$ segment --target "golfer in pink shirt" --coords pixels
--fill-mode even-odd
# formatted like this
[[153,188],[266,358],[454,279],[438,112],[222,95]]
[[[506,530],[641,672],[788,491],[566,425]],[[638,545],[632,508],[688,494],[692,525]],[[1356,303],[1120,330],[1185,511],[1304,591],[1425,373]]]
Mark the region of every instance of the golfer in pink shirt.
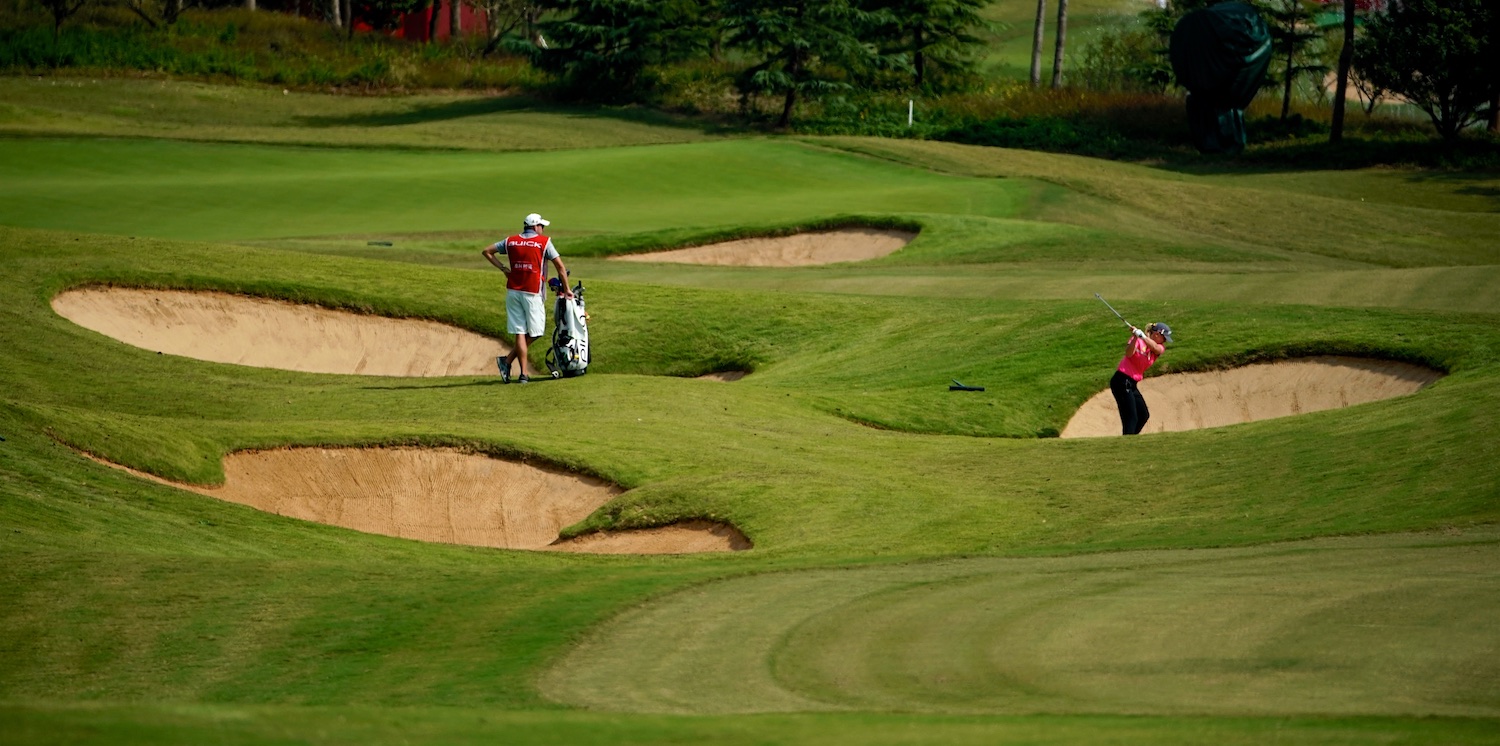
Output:
[[1172,331],[1165,323],[1155,322],[1144,331],[1132,326],[1132,335],[1126,344],[1126,352],[1110,382],[1110,389],[1117,403],[1122,425],[1122,435],[1138,435],[1150,417],[1149,409],[1138,388],[1138,383],[1143,379],[1145,372],[1165,350],[1165,345],[1172,341]]

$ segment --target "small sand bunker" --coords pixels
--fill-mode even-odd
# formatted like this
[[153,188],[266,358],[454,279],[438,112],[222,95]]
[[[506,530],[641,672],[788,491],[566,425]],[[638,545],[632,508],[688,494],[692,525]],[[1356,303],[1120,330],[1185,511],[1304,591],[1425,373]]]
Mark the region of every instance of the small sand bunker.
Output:
[[823,232],[804,233],[788,236],[751,238],[661,252],[625,255],[613,258],[622,261],[675,263],[724,266],[779,267],[806,266],[868,260],[891,254],[908,244],[917,234],[906,231],[866,228],[857,228]]
[[[1413,393],[1443,376],[1435,370],[1404,363],[1333,356],[1322,356],[1290,361],[1253,365],[1230,370],[1167,375],[1143,380],[1139,387],[1150,409],[1150,419],[1142,433],[1178,431],[1215,427],[1344,407]],[[1060,435],[1064,438],[1120,435],[1120,419],[1112,393],[1107,389],[1090,398],[1073,417]]]
[[548,549],[560,551],[606,554],[669,554],[738,551],[751,549],[751,542],[741,532],[729,525],[705,520],[696,520],[656,528],[587,534],[552,544]]
[[[190,491],[280,515],[371,533],[423,541],[515,549],[550,549],[562,529],[581,520],[622,492],[617,486],[589,477],[446,449],[392,448],[354,449],[296,448],[234,453],[224,458],[225,485],[218,487],[179,484],[131,470],[135,474]],[[714,530],[693,528],[661,537],[642,553],[729,551],[732,547]],[[616,542],[607,534],[592,542],[558,548],[579,552],[633,553],[630,537]]]
[[743,379],[750,372],[742,370],[733,370],[729,371],[722,371],[696,376],[701,380],[711,380],[723,382],[731,382]]
[[88,329],[143,349],[208,361],[305,372],[415,377],[479,375],[495,373],[495,359],[509,350],[499,341],[432,321],[376,317],[278,301],[217,293],[111,288],[92,288],[64,292],[53,299],[52,308],[60,315]]

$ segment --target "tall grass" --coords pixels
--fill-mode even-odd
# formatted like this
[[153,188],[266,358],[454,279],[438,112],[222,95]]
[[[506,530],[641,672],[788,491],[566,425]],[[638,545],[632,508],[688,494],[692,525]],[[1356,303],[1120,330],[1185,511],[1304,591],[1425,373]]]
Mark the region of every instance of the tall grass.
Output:
[[140,72],[192,79],[265,83],[297,88],[341,88],[386,90],[412,88],[484,89],[540,87],[545,77],[522,59],[511,57],[480,58],[471,44],[419,45],[364,32],[350,38],[328,25],[286,14],[233,9],[215,11],[189,10],[172,26],[154,28],[128,22],[66,24],[54,40],[50,27],[20,24],[0,29],[0,72],[35,74],[43,72]]

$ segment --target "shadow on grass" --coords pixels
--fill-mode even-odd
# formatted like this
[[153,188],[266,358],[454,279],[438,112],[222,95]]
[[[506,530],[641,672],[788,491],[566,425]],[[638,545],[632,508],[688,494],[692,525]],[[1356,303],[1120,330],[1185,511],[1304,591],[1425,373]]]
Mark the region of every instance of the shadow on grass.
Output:
[[560,378],[556,379],[545,373],[540,373],[525,384],[513,382],[509,384],[502,382],[497,375],[493,380],[483,380],[458,383],[424,384],[393,386],[365,386],[360,388],[364,390],[379,391],[393,391],[423,389],[440,389],[499,386],[503,385],[522,386],[528,386],[540,383],[568,380]]
[[[1381,166],[1412,167],[1430,170],[1410,175],[1413,180],[1455,180],[1492,181],[1500,174],[1500,138],[1480,136],[1463,138],[1453,143],[1431,140],[1390,140],[1349,138],[1337,145],[1330,144],[1324,137],[1254,146],[1237,155],[1204,155],[1180,153],[1157,164],[1161,169],[1191,174],[1250,173],[1349,170]],[[1474,187],[1467,194],[1495,197],[1497,190],[1488,185]]]
[[700,131],[707,134],[737,133],[738,128],[712,121],[696,120],[638,107],[577,107],[546,103],[529,96],[491,96],[428,104],[420,104],[402,111],[333,116],[306,116],[297,118],[297,123],[310,128],[357,127],[392,127],[458,120],[489,115],[523,113],[549,114],[569,117],[610,119],[644,125]]

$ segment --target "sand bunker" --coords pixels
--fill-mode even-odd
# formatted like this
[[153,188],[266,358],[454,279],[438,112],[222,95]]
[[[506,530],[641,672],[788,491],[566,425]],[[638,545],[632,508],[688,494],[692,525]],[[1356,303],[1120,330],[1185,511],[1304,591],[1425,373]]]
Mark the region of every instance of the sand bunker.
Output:
[[906,231],[864,228],[805,233],[788,236],[751,238],[661,252],[625,255],[613,258],[622,261],[676,263],[727,266],[775,267],[808,266],[873,259],[893,253],[908,244],[917,234]]
[[[234,453],[224,458],[225,485],[218,487],[178,484],[132,470],[137,475],[186,490],[281,515],[377,534],[424,541],[513,549],[550,549],[562,528],[579,522],[618,494],[621,489],[594,478],[451,450],[407,448],[341,449],[297,448]],[[681,530],[641,539],[626,531],[617,539],[608,533],[586,542],[575,539],[558,547],[566,551],[602,553],[654,553],[728,551],[737,547],[722,537],[718,527],[691,527],[684,524]]]
[[208,361],[306,372],[420,377],[494,374],[496,357],[509,351],[506,345],[481,335],[430,321],[376,317],[278,301],[217,293],[111,288],[91,288],[64,292],[52,300],[52,308],[60,315],[84,327],[126,343],[149,350]]
[[696,376],[701,380],[711,380],[723,382],[731,382],[743,379],[748,373],[748,371],[738,370],[732,370],[730,371],[722,371]]
[[605,554],[662,554],[743,551],[751,548],[751,543],[741,532],[729,525],[703,520],[696,520],[662,527],[624,531],[591,533],[553,544],[547,549],[559,551]]
[[[1338,408],[1410,394],[1443,377],[1440,372],[1407,363],[1332,356],[1321,356],[1282,362],[1253,365],[1229,370],[1168,375],[1145,379],[1139,386],[1152,415],[1142,433],[1180,431],[1221,426]],[[1061,434],[1063,438],[1120,435],[1120,419],[1111,391],[1105,389],[1089,399],[1069,422]]]

